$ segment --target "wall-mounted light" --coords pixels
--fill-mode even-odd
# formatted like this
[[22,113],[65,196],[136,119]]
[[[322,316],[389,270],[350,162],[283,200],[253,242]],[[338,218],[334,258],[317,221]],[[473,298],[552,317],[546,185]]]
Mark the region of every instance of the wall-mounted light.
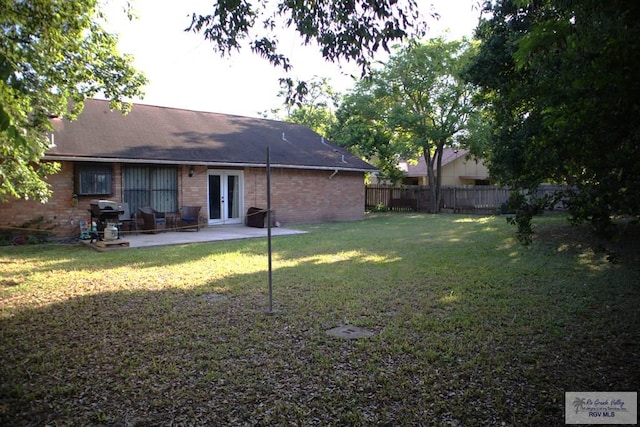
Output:
[[189,168],[188,175],[189,177],[193,177],[195,173],[194,167],[193,166]]

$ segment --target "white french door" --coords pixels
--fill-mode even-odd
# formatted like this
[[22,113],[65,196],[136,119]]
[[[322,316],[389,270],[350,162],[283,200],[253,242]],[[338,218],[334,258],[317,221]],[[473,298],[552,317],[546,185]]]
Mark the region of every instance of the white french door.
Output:
[[208,224],[212,225],[242,223],[243,201],[243,172],[235,170],[209,170],[208,175]]

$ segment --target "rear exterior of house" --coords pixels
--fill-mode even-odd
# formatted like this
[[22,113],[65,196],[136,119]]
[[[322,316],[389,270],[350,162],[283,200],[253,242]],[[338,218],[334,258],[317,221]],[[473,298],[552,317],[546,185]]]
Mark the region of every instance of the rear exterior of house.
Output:
[[58,237],[73,237],[79,235],[79,222],[90,220],[89,207],[93,199],[105,199],[127,204],[133,214],[146,205],[162,212],[176,212],[181,206],[201,206],[200,224],[211,226],[244,222],[249,207],[267,208],[267,146],[271,165],[271,206],[279,223],[289,223],[360,220],[364,214],[364,173],[376,170],[372,166],[329,142],[302,125],[276,121],[135,104],[127,116],[109,110],[108,101],[88,100],[82,115],[74,123],[53,118],[55,131],[51,136],[51,146],[43,161],[58,161],[62,167],[59,173],[48,179],[54,194],[47,203],[19,200],[10,200],[0,205],[0,226],[48,228]]
[[[443,186],[480,185],[490,185],[490,178],[488,169],[481,160],[475,159],[467,158],[468,150],[446,147],[443,151],[441,177]],[[404,161],[399,164],[400,169],[407,174],[402,184],[409,185],[419,185],[424,186],[428,185],[428,176],[426,162],[422,155],[416,163]],[[437,167],[434,173],[438,174]]]

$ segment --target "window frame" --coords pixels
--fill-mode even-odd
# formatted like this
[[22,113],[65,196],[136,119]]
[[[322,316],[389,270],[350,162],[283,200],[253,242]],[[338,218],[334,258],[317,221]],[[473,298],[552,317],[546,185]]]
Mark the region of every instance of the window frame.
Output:
[[122,187],[123,201],[129,204],[132,212],[137,212],[140,207],[149,206],[161,212],[176,212],[178,209],[179,183],[178,173],[179,169],[174,165],[135,164],[128,164],[123,167],[122,174]]
[[113,194],[113,166],[108,163],[99,163],[79,162],[74,164],[74,191],[77,196],[109,196]]

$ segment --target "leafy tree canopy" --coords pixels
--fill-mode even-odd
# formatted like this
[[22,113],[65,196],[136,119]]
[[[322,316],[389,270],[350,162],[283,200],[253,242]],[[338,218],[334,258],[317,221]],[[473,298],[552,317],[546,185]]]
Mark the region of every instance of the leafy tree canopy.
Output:
[[488,107],[495,127],[488,155],[492,175],[507,184],[532,188],[547,180],[569,184],[577,189],[570,200],[572,213],[576,220],[590,220],[601,229],[607,228],[612,214],[640,215],[640,80],[636,77],[640,65],[640,3],[621,0],[602,1],[592,0],[560,0],[552,1],[500,0],[485,2],[491,18],[482,22],[475,33],[482,43],[475,64],[468,70],[467,78],[482,87],[482,101]]
[[385,113],[389,108],[387,99],[375,96],[374,91],[375,73],[369,78],[358,81],[353,91],[344,97],[336,114],[337,121],[331,132],[331,138],[337,143],[347,148],[354,153],[376,165],[380,171],[378,175],[380,179],[387,180],[395,184],[401,181],[404,175],[397,167],[399,158],[407,150],[395,137],[394,129],[387,123]]
[[[285,102],[286,110],[286,117],[283,119],[290,122],[303,124],[324,137],[328,137],[335,123],[335,111],[339,104],[341,95],[332,88],[327,77],[321,78],[316,76],[309,82],[305,86],[306,90],[302,101],[293,104]],[[287,92],[286,87],[280,94],[280,96],[287,97]]]
[[58,165],[39,162],[49,146],[50,118],[56,116],[73,119],[81,112],[84,99],[101,93],[111,101],[113,108],[127,109],[123,99],[140,95],[145,78],[133,69],[131,57],[119,54],[116,47],[116,38],[101,27],[101,15],[98,0],[0,0],[0,110],[0,200],[9,196],[46,201],[50,191],[42,178],[58,169]]
[[[222,55],[226,55],[247,45],[254,52],[287,71],[292,67],[291,59],[282,53],[275,29],[292,28],[301,36],[304,44],[317,44],[323,57],[330,62],[353,61],[361,67],[363,74],[368,72],[373,54],[381,48],[388,52],[391,43],[410,37],[418,37],[424,34],[426,26],[421,22],[416,0],[317,0],[313,1],[283,0],[272,2],[265,0],[219,0],[215,4],[211,14],[194,14],[188,30],[202,33]],[[286,84],[290,99],[301,100],[307,91],[306,82],[295,82],[288,78],[283,78],[281,83]]]
[[370,77],[360,81],[353,92],[347,96],[337,114],[340,126],[335,137],[338,142],[348,146],[354,146],[370,159],[378,161],[381,168],[390,176],[396,174],[393,170],[399,158],[414,160],[423,155],[427,165],[431,191],[431,212],[438,212],[441,177],[434,172],[440,169],[443,149],[457,140],[466,142],[475,113],[470,102],[474,88],[460,78],[460,73],[474,51],[467,40],[449,42],[439,38],[422,43],[413,42],[399,49],[382,68],[373,72]]

